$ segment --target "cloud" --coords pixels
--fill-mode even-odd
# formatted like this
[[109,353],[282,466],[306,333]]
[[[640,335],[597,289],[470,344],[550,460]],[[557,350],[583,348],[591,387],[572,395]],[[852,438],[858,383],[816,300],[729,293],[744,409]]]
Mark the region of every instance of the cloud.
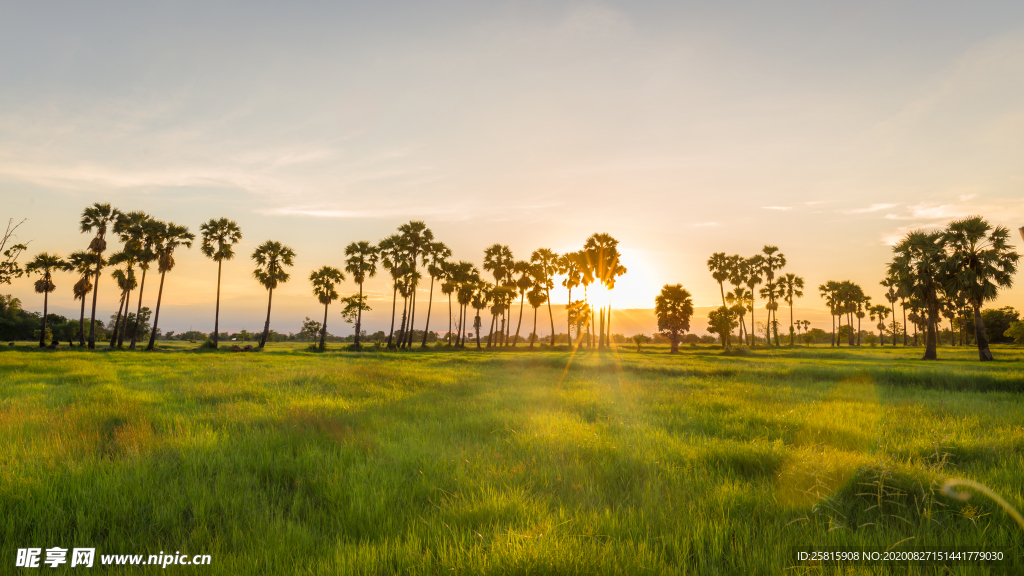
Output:
[[971,213],[971,209],[953,203],[941,204],[933,204],[922,203],[908,207],[909,213],[900,215],[891,213],[885,215],[885,219],[896,220],[942,220],[962,217]]
[[843,213],[852,214],[876,212],[879,211],[884,210],[898,206],[898,204],[892,203],[876,203],[878,204],[873,204],[868,207],[843,211]]
[[792,209],[792,206],[764,206],[761,208],[771,210],[778,210],[783,211]]
[[720,226],[720,222],[711,221],[707,222],[693,223],[689,226],[694,227],[713,227]]

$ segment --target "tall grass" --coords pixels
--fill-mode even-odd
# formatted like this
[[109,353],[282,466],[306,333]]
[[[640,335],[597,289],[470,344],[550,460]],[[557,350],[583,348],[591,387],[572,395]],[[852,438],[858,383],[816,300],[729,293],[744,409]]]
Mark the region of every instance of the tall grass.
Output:
[[[790,547],[810,545],[1006,547],[1014,559],[1021,555],[1024,534],[997,504],[977,498],[964,502],[942,494],[942,482],[953,475],[980,481],[1018,507],[1024,500],[1024,401],[1019,394],[1024,354],[1009,348],[996,351],[1002,361],[981,365],[966,349],[935,365],[916,361],[917,350],[782,350],[727,357],[702,347],[676,356],[655,352],[501,354],[303,352],[299,346],[271,346],[260,354],[169,352],[153,354],[3,351],[0,361],[0,572],[13,569],[16,548],[94,546],[99,554],[181,552],[211,554],[212,566],[174,569],[207,574],[424,574],[453,573],[508,574],[751,574],[820,573],[804,566],[791,571]],[[1020,573],[1020,564],[993,567],[990,573]],[[950,574],[989,573],[980,568],[950,567]],[[858,566],[846,573],[877,573],[877,568]],[[907,573],[931,573],[938,568],[920,566]]]

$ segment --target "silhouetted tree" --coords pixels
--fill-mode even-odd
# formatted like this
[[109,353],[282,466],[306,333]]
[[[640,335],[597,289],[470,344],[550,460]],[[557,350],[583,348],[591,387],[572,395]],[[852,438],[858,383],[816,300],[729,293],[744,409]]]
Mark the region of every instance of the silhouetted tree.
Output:
[[[351,274],[353,279],[359,286],[359,302],[364,302],[363,291],[363,285],[366,279],[374,277],[377,271],[377,264],[379,256],[378,249],[366,241],[351,242],[345,249],[346,261],[345,271]],[[354,348],[359,349],[361,346],[360,342],[361,334],[361,319],[362,305],[354,308],[356,314],[355,325]]]
[[690,330],[690,320],[694,312],[691,294],[680,284],[663,286],[660,293],[655,299],[655,313],[658,319],[658,328],[661,334],[671,342],[671,353],[678,353],[678,344],[684,332]]
[[979,215],[951,222],[943,234],[943,239],[950,256],[944,261],[945,285],[952,291],[963,295],[973,308],[975,323],[976,339],[980,361],[989,361],[993,359],[982,320],[981,308],[984,303],[996,299],[999,289],[1012,287],[1013,278],[1020,256],[1009,243],[1009,230],[1002,226],[994,227]]
[[56,286],[53,282],[53,273],[60,271],[71,271],[73,266],[58,256],[44,252],[35,256],[25,267],[25,272],[30,275],[39,273],[40,277],[34,284],[34,291],[44,295],[44,307],[40,337],[39,348],[45,347],[45,342],[47,327],[48,303],[48,295],[55,290]]
[[313,293],[325,307],[324,320],[321,327],[319,345],[318,347],[321,352],[325,350],[325,346],[327,330],[328,309],[331,302],[338,299],[339,295],[334,287],[345,279],[341,271],[336,268],[329,266],[323,266],[318,270],[311,272],[309,279],[313,287]]
[[97,257],[94,263],[96,267],[93,282],[93,298],[88,345],[89,349],[95,349],[95,319],[98,289],[98,283],[103,262],[102,253],[107,249],[106,232],[120,214],[119,210],[106,203],[95,203],[83,211],[80,223],[80,229],[82,233],[89,233],[96,232],[90,244],[89,249]]
[[215,323],[212,344],[215,349],[219,344],[219,302],[221,283],[222,264],[224,260],[230,260],[234,257],[233,246],[241,240],[242,234],[238,225],[233,221],[223,217],[218,219],[211,219],[200,226],[202,238],[201,251],[205,256],[217,262],[218,266],[215,312]]
[[162,293],[166,274],[175,267],[174,253],[179,246],[190,248],[195,237],[186,227],[170,222],[163,226],[155,248],[160,275],[160,282],[158,290],[158,298],[154,314],[154,320],[149,342],[146,349],[152,351],[155,347],[155,342],[158,331],[158,325],[162,299]]
[[268,290],[268,310],[264,328],[259,345],[259,349],[263,349],[270,331],[269,326],[270,322],[273,290],[280,284],[287,281],[291,276],[283,269],[294,265],[295,250],[276,241],[268,240],[256,248],[251,257],[256,262],[257,266],[252,275]]

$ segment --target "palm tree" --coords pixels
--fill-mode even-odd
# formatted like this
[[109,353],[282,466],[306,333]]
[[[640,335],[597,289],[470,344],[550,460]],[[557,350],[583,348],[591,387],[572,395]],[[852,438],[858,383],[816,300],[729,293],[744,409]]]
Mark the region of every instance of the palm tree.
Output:
[[537,309],[547,301],[548,297],[546,290],[542,290],[543,286],[536,286],[527,294],[527,298],[534,312],[533,329],[531,335],[529,347],[532,351],[536,335],[537,323]]
[[125,321],[121,323],[121,309],[119,311],[111,341],[110,346],[123,346],[123,336],[127,323],[128,312],[130,303],[130,293],[137,285],[134,273],[134,267],[144,255],[144,249],[145,225],[151,219],[149,215],[141,211],[131,211],[131,212],[119,214],[112,226],[112,231],[117,234],[123,245],[122,250],[111,257],[108,262],[109,265],[125,264],[126,268],[118,278],[118,283],[130,287],[122,295],[124,317]]
[[[377,264],[379,256],[377,248],[365,241],[351,242],[345,249],[346,261],[345,271],[349,272],[352,276],[354,281],[359,285],[359,301],[363,302],[363,284],[366,279],[374,277],[377,271]],[[362,305],[357,312],[354,348],[358,350],[360,346]]]
[[95,231],[95,235],[90,243],[89,250],[98,257],[94,262],[95,266],[92,309],[88,345],[89,349],[95,349],[95,319],[100,271],[103,262],[102,254],[106,249],[107,245],[105,237],[108,227],[115,222],[121,213],[116,208],[112,208],[109,203],[94,203],[91,207],[87,207],[83,212],[80,222],[80,229],[82,233],[91,233]]
[[444,270],[443,266],[448,260],[452,254],[451,250],[441,241],[430,243],[427,250],[423,252],[423,261],[426,266],[431,278],[427,317],[422,339],[421,348],[425,348],[427,344],[427,339],[432,308],[432,297],[435,280],[439,278],[444,278]]
[[[81,346],[85,346],[85,340],[84,319],[86,298],[93,287],[91,280],[92,272],[95,267],[96,255],[90,252],[84,251],[76,251],[70,255],[68,260],[74,272],[80,276],[73,288],[74,299],[82,301],[78,338]],[[103,261],[102,265],[107,262]]]
[[[501,244],[494,244],[485,250],[484,254],[483,267],[485,271],[491,272],[495,280],[495,286],[508,286],[515,285],[511,282],[515,261],[513,255],[509,247]],[[501,340],[498,344],[507,343],[506,320],[506,315],[503,311],[502,316],[501,332],[502,336]]]
[[831,347],[837,346],[837,338],[835,321],[837,314],[841,307],[840,300],[840,286],[838,282],[834,281],[829,281],[819,286],[819,291],[829,309],[832,322],[832,332]]
[[901,289],[913,299],[920,301],[927,311],[925,320],[926,328],[926,350],[923,359],[930,360],[937,359],[935,323],[939,314],[938,301],[943,279],[943,270],[950,266],[945,262],[947,257],[944,234],[936,232],[912,231],[894,247],[894,259],[889,265],[889,273],[898,279]]
[[745,324],[745,314],[748,310],[747,302],[751,297],[749,291],[742,286],[738,286],[726,294],[726,299],[729,305],[730,311],[737,317],[739,326],[739,337],[745,343],[747,342]]
[[871,297],[865,294],[861,291],[857,296],[856,303],[856,310],[855,314],[858,320],[857,331],[857,346],[861,346],[861,321],[865,316],[865,310],[870,307]]
[[892,277],[887,277],[880,282],[880,284],[887,289],[887,290],[884,296],[890,304],[890,308],[892,312],[894,325],[892,341],[893,348],[896,346],[896,335],[895,324],[896,320],[895,315],[895,303],[899,300],[898,285],[898,281]]
[[688,331],[690,327],[690,320],[693,314],[692,295],[680,284],[674,285],[665,285],[655,300],[655,312],[658,319],[658,329],[671,343],[671,353],[678,353],[678,344],[683,332]]
[[158,270],[161,276],[158,291],[158,299],[154,314],[154,320],[149,342],[145,350],[151,351],[155,349],[155,342],[158,330],[159,315],[161,310],[162,294],[166,273],[175,267],[174,252],[180,246],[190,248],[195,237],[185,226],[177,225],[172,222],[167,222],[162,228],[155,251],[158,257]]
[[770,313],[775,319],[774,323],[769,319],[770,325],[775,327],[774,334],[775,346],[779,346],[777,326],[777,316],[775,316],[778,307],[776,302],[776,298],[779,293],[775,288],[774,280],[776,271],[784,268],[787,262],[785,257],[776,246],[767,245],[762,248],[762,255],[761,269],[766,279],[770,306]]
[[256,262],[257,266],[252,275],[268,290],[268,310],[264,328],[259,345],[259,349],[263,349],[269,334],[269,328],[271,312],[273,290],[281,283],[286,282],[291,276],[284,270],[285,266],[294,266],[295,250],[276,241],[268,240],[256,248],[251,257]]
[[[719,283],[722,301],[722,305],[726,307],[726,297],[724,289],[724,282],[729,279],[732,273],[730,266],[732,263],[727,255],[723,252],[712,253],[712,255],[707,262],[708,269],[711,273],[714,280]],[[731,335],[728,335],[727,341],[731,339]]]
[[763,257],[759,254],[746,259],[738,266],[737,274],[750,292],[750,298],[751,328],[750,332],[751,342],[751,348],[755,348],[756,340],[755,319],[754,308],[756,288],[762,281],[760,274],[763,269]]
[[1016,271],[1020,256],[1009,243],[1009,230],[1002,226],[994,227],[978,215],[949,223],[943,237],[949,254],[944,267],[945,283],[950,291],[963,295],[973,308],[975,321],[976,341],[981,362],[993,360],[981,315],[981,308],[984,303],[997,297],[999,288],[1012,288],[1013,275]]
[[471,287],[472,292],[471,301],[472,307],[477,311],[474,320],[474,325],[477,349],[481,349],[480,333],[482,326],[480,315],[480,311],[487,307],[490,297],[492,285],[484,280],[476,280]]
[[789,306],[791,314],[791,328],[790,332],[791,338],[791,346],[795,345],[794,331],[793,308],[795,298],[803,297],[804,279],[792,273],[788,273],[780,279],[780,284],[782,288],[782,297]]
[[45,347],[45,342],[47,326],[48,304],[48,295],[56,289],[52,276],[55,271],[72,271],[72,265],[56,255],[44,252],[39,254],[25,266],[25,272],[29,275],[37,273],[42,277],[36,281],[34,285],[35,292],[44,294],[44,308],[40,338],[39,347]]
[[449,327],[447,335],[447,346],[452,347],[453,323],[452,300],[450,295],[457,289],[456,274],[458,265],[449,261],[441,262],[440,270],[442,274],[438,275],[441,279],[441,292],[448,297],[449,321]]
[[868,308],[868,312],[872,321],[878,320],[877,328],[879,331],[880,346],[884,346],[884,330],[886,326],[885,321],[889,315],[890,309],[884,305],[878,304]]
[[124,255],[124,250],[111,256],[110,263],[115,265],[122,262],[126,264],[124,269],[115,269],[111,274],[121,291],[120,304],[111,336],[110,347],[115,347],[123,328],[127,323],[129,300],[130,292],[138,285],[136,280],[132,261],[128,258],[119,258],[119,255]]
[[137,257],[139,265],[143,272],[139,287],[140,292],[137,305],[136,320],[133,326],[132,335],[129,346],[130,351],[135,349],[141,320],[142,300],[144,293],[146,274],[152,263],[159,258],[156,248],[166,227],[165,223],[149,218],[140,225],[140,236],[139,251]]
[[409,320],[407,333],[403,332],[403,337],[400,347],[411,347],[415,314],[415,291],[421,276],[417,271],[417,259],[430,247],[434,237],[432,231],[426,227],[423,221],[411,221],[399,227],[399,233],[403,238],[408,254],[411,271],[409,293],[411,298]]
[[202,236],[201,251],[205,256],[217,262],[218,268],[215,311],[215,322],[213,340],[213,347],[217,349],[219,342],[219,301],[221,282],[222,266],[223,260],[230,260],[234,257],[233,246],[241,240],[242,234],[238,225],[233,221],[223,217],[218,219],[211,219],[200,226]]
[[[583,277],[581,260],[579,252],[570,252],[560,256],[558,260],[558,273],[565,276],[561,284],[568,289],[568,299],[567,310],[574,304],[571,295],[572,289],[580,285]],[[572,348],[572,321],[567,317],[567,336],[570,349]]]
[[541,248],[534,251],[531,255],[531,262],[536,266],[535,270],[536,274],[534,281],[535,286],[542,287],[545,293],[544,301],[547,303],[551,328],[551,346],[554,347],[555,343],[555,331],[550,299],[550,289],[554,287],[554,276],[559,273],[560,266],[559,263],[560,256],[553,251],[547,248]]
[[[618,240],[606,233],[594,233],[585,241],[584,251],[588,258],[593,278],[608,290],[613,289],[617,277],[626,273],[627,269],[619,264],[620,255],[617,249]],[[611,340],[606,333],[605,317],[608,316],[608,326],[610,326],[610,303],[605,303],[600,312],[600,330],[598,342],[599,348],[603,348]]]
[[391,325],[386,348],[391,349],[393,340],[398,291],[402,284],[403,279],[407,273],[407,250],[402,237],[398,235],[391,235],[382,240],[378,246],[378,252],[382,266],[388,271],[392,281],[393,291],[393,304]]
[[324,320],[322,324],[320,337],[319,348],[321,352],[325,350],[325,342],[327,330],[328,308],[330,303],[338,299],[339,295],[335,289],[336,285],[345,280],[344,276],[341,271],[336,268],[329,266],[323,266],[319,270],[311,272],[309,279],[313,286],[313,294],[318,297],[319,302],[325,306]]
[[457,346],[464,346],[465,325],[468,319],[468,307],[472,301],[475,285],[481,281],[478,271],[474,265],[465,261],[459,261],[455,275],[457,300],[460,306],[460,317],[458,329]]
[[515,286],[520,296],[520,311],[515,336],[512,340],[512,347],[516,346],[519,337],[526,293],[533,288],[533,282],[532,278],[533,274],[532,266],[529,262],[523,261],[516,261],[513,266],[513,274],[519,276],[515,280]]

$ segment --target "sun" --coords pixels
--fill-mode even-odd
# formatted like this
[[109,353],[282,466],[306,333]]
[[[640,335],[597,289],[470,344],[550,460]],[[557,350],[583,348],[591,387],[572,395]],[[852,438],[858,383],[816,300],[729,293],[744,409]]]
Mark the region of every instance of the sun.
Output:
[[611,299],[611,292],[604,286],[595,282],[588,287],[588,291],[587,298],[592,308],[596,310],[604,307],[608,305]]

